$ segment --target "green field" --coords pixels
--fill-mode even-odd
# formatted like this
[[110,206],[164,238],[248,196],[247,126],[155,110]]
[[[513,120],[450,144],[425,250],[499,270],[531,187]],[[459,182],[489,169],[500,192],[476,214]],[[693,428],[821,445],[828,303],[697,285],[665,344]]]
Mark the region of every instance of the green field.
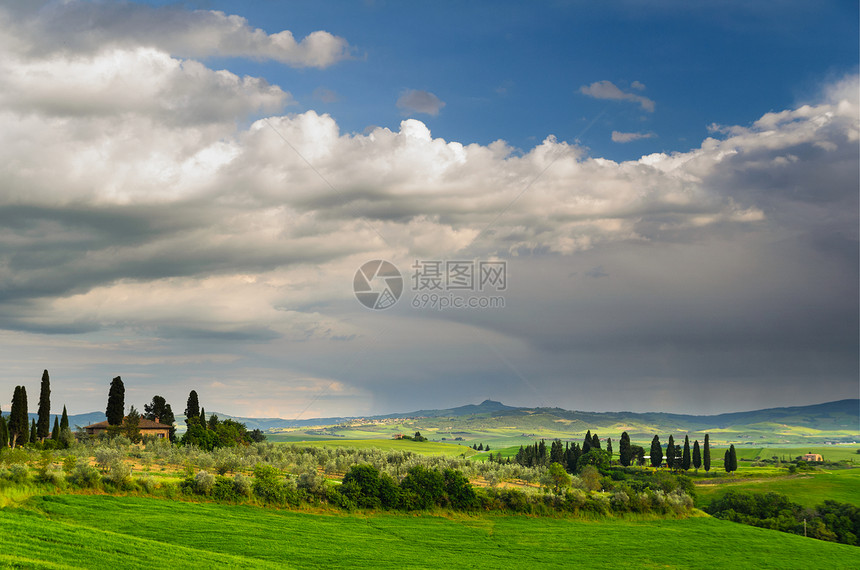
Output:
[[326,439],[322,440],[301,442],[301,445],[306,445],[310,447],[326,447],[357,448],[361,449],[374,448],[389,451],[408,451],[424,455],[440,455],[457,456],[464,454],[467,458],[478,452],[464,445],[433,442],[418,442],[410,440],[374,439],[349,440],[345,439]]
[[818,505],[828,499],[860,506],[860,468],[847,469],[821,470],[810,472],[802,472],[794,476],[772,477],[756,479],[743,479],[719,478],[719,484],[696,484],[696,506],[700,508],[708,504],[716,497],[721,496],[729,490],[741,490],[761,493],[776,492],[787,495],[791,501],[807,507]]
[[397,567],[518,568],[534,566],[600,568],[619,566],[675,568],[796,568],[799,560],[827,560],[827,568],[860,568],[860,548],[830,543],[703,517],[678,520],[629,521],[623,520],[588,521],[569,519],[495,515],[414,515],[391,514],[353,515],[284,511],[254,507],[93,495],[61,495],[32,498],[24,508],[0,508],[0,532],[6,537],[0,559],[6,566],[36,568],[83,567],[89,568],[216,567],[266,568]]

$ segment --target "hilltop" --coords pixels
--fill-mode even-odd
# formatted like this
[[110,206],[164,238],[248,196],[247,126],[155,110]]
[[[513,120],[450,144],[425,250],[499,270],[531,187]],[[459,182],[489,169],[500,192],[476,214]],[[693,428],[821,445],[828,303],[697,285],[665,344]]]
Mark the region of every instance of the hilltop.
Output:
[[[600,435],[617,438],[625,430],[635,440],[649,439],[655,434],[688,434],[692,437],[702,437],[705,432],[710,433],[713,441],[770,445],[839,442],[852,442],[860,440],[860,399],[848,399],[806,406],[783,407],[709,415],[691,415],[656,412],[591,412],[542,407],[536,408],[514,407],[492,400],[445,409],[428,409],[363,417],[334,417],[303,419],[259,418],[238,417],[216,412],[221,419],[229,417],[246,424],[249,429],[260,429],[293,440],[339,437],[353,438],[390,437],[396,434],[418,431],[435,440],[492,441],[509,444],[537,438],[577,439],[588,430],[599,431]],[[181,428],[182,418],[176,418]]]

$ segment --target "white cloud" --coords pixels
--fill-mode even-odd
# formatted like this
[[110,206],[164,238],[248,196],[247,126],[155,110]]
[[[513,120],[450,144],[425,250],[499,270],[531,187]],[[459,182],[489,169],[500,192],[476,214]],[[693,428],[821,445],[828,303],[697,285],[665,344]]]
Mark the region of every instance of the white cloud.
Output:
[[[149,46],[123,40],[109,17],[110,40],[88,47],[86,38],[37,50],[19,30],[0,39],[7,49],[0,71],[0,328],[23,331],[154,337],[157,348],[136,362],[142,367],[173,350],[210,357],[219,338],[233,355],[206,370],[223,375],[263,374],[243,366],[260,357],[279,366],[285,358],[303,361],[313,373],[294,373],[316,389],[332,379],[351,379],[346,389],[377,397],[391,391],[363,389],[378,380],[355,372],[372,358],[360,350],[347,359],[330,347],[351,345],[379,351],[376,336],[391,328],[399,342],[419,336],[426,344],[409,354],[418,361],[437,357],[428,347],[440,335],[453,344],[474,341],[482,333],[497,335],[515,348],[532,344],[547,353],[570,342],[583,355],[592,330],[573,336],[569,327],[584,326],[612,338],[614,325],[595,306],[660,339],[686,338],[670,296],[679,294],[709,328],[708,306],[749,314],[761,300],[765,308],[741,323],[773,322],[805,294],[807,264],[826,277],[849,275],[839,256],[856,265],[857,203],[858,79],[850,78],[807,106],[766,114],[751,125],[721,128],[690,152],[650,155],[628,163],[588,157],[582,148],[549,135],[536,147],[519,152],[501,140],[488,145],[442,140],[417,119],[406,119],[395,129],[378,127],[361,134],[343,133],[333,117],[313,111],[283,115],[291,95],[259,79],[209,69],[204,63],[178,59],[162,37]],[[450,315],[443,331],[422,331],[397,312],[384,325],[358,308],[350,287],[355,269],[365,260],[385,257],[404,269],[416,259],[494,256],[521,262],[519,306],[511,300],[510,318]],[[585,89],[589,95],[636,102],[646,108],[648,100],[601,81]],[[414,112],[437,113],[444,103],[426,93],[407,102]],[[746,307],[737,304],[746,285],[733,269],[743,261],[742,277],[763,290]],[[558,263],[560,275],[603,277],[578,281],[572,293],[561,280],[542,277]],[[675,282],[677,270],[695,282],[695,293]],[[643,296],[660,300],[658,317],[644,308]],[[770,295],[771,287],[799,283],[796,290]],[[715,284],[697,280],[699,262]],[[259,112],[268,115],[247,127],[243,121]],[[464,369],[462,361],[444,359],[453,371]],[[760,274],[755,261],[777,264]],[[739,332],[726,324],[722,342]],[[695,330],[708,342],[711,328]],[[700,304],[699,285],[710,293]],[[819,247],[828,255],[811,259]]]
[[53,54],[43,59],[24,59],[9,53],[0,64],[0,107],[9,111],[36,112],[61,116],[77,116],[90,115],[95,117],[139,115],[161,122],[188,124],[228,121],[256,112],[275,113],[292,102],[291,95],[259,78],[238,76],[225,70],[215,71],[194,60],[181,61],[152,48],[138,48],[133,50],[109,49],[90,55]]
[[406,115],[417,113],[427,114],[433,116],[437,116],[442,108],[445,106],[445,102],[441,101],[435,94],[426,91],[418,90],[405,90],[397,100],[397,106],[405,116]]
[[640,133],[636,132],[630,133],[616,131],[612,131],[611,136],[612,141],[618,143],[626,143],[642,139],[653,138],[655,135],[652,133]]
[[250,26],[245,18],[217,11],[201,10],[188,11],[178,7],[158,7],[129,3],[102,2],[97,3],[73,0],[64,2],[47,2],[40,6],[35,3],[30,8],[8,7],[0,13],[0,20],[6,20],[5,31],[17,39],[16,44],[33,57],[43,57],[46,53],[91,54],[111,48],[131,49],[149,47],[181,57],[202,58],[213,56],[273,60],[295,67],[310,67],[325,68],[349,57],[350,47],[346,40],[324,31],[314,31],[298,42],[288,30],[271,34]]
[[[583,94],[599,99],[614,100],[625,100],[639,103],[642,109],[648,112],[654,112],[655,108],[654,101],[646,97],[633,93],[625,92],[608,80],[602,80],[587,86],[582,86],[579,91]],[[635,81],[633,87],[637,89],[644,89],[644,85]]]

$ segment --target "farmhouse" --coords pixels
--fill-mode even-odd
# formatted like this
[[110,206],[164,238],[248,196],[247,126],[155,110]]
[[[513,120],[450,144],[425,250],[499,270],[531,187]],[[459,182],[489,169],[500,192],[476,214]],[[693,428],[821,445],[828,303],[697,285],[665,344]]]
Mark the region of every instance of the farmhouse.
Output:
[[822,462],[823,460],[822,455],[818,454],[810,453],[808,453],[802,456],[803,460],[807,461]]
[[[158,422],[158,417],[155,421],[141,418],[139,425],[139,430],[142,437],[150,436],[160,438],[168,438],[170,432],[171,426],[162,424]],[[108,431],[109,425],[108,421],[103,421],[83,427],[88,435],[97,435]],[[128,418],[123,418],[124,422]]]

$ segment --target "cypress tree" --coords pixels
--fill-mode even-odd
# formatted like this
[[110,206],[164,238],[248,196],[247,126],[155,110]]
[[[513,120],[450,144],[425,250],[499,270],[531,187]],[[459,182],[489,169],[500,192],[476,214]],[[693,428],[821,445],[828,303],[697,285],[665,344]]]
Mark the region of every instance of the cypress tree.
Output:
[[110,387],[106,411],[107,420],[109,424],[118,426],[122,424],[124,415],[124,396],[125,392],[124,385],[119,375],[112,380]]
[[55,420],[53,428],[51,434],[51,438],[54,442],[58,441],[60,431],[59,420],[55,415]]
[[48,371],[44,370],[41,381],[40,394],[37,415],[38,413],[37,431],[36,436],[41,442],[50,435],[50,380]]
[[734,446],[732,443],[729,450],[729,458],[731,470],[732,472],[737,470],[737,460],[736,451]]
[[726,449],[724,453],[724,468],[727,473],[731,473],[731,462],[729,449]]
[[689,470],[691,466],[691,454],[688,435],[685,435],[685,438],[683,450],[681,468],[684,470]]
[[37,443],[37,427],[36,420],[32,418],[29,433],[29,443]]
[[66,429],[69,429],[69,421],[66,409],[66,406],[64,405],[62,414],[60,422],[60,430],[61,432]]
[[619,453],[619,461],[625,467],[630,465],[632,461],[632,452],[630,438],[626,431],[621,434]]
[[200,414],[198,419],[201,426],[205,429],[207,428],[207,424],[205,414],[205,408],[201,408]]
[[663,459],[662,447],[658,435],[655,435],[652,440],[650,452],[650,460],[652,467],[656,468],[661,466]]
[[667,466],[671,469],[675,469],[675,446],[673,436],[674,435],[670,435],[668,441],[665,458]]
[[186,420],[186,424],[193,419],[191,418],[197,418],[200,414],[200,410],[197,391],[192,390],[189,395],[186,406],[185,412]]
[[709,472],[711,465],[711,460],[709,440],[709,434],[705,434],[703,456],[703,465],[706,472]]
[[29,438],[28,428],[29,426],[28,419],[26,390],[24,386],[16,386],[13,395],[12,404],[9,421],[7,425],[11,444],[13,448],[17,445],[22,444],[27,442]]
[[591,447],[594,449],[601,449],[600,439],[599,438],[597,434],[595,432],[592,437],[592,442]]
[[582,454],[586,453],[591,450],[592,444],[592,439],[591,434],[589,429],[585,435],[582,447]]
[[564,451],[562,443],[559,439],[555,439],[551,444],[549,463],[558,463],[564,465]]
[[8,447],[9,443],[9,436],[7,428],[6,420],[0,415],[0,449]]
[[699,443],[697,439],[694,442],[692,460],[694,468],[697,470],[701,467],[702,463],[701,453]]
[[612,445],[611,438],[608,437],[607,440],[607,449],[606,449],[610,462],[612,461],[613,451]]

